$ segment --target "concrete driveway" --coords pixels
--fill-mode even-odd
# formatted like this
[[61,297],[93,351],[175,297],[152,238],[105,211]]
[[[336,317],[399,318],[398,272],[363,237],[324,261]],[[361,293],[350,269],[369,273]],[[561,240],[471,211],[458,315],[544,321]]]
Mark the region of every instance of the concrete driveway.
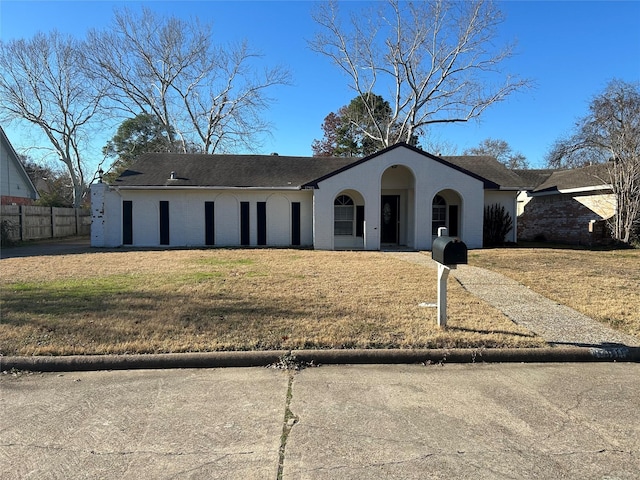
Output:
[[0,250],[0,259],[49,255],[62,255],[86,253],[92,251],[90,244],[90,237],[70,237],[30,242],[21,246],[11,247],[2,247]]
[[3,373],[0,379],[0,477],[4,479],[364,479],[458,479],[462,478],[499,479],[637,479],[640,466],[640,364],[622,363],[545,364],[516,364],[344,366],[323,366],[295,372],[263,368],[193,369],[27,374]]

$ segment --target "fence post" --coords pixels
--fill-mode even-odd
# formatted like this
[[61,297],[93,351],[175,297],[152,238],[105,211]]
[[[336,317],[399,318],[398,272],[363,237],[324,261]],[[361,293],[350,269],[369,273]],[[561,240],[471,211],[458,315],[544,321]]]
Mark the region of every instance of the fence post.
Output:
[[20,218],[19,222],[20,234],[20,241],[24,241],[26,234],[26,216],[25,207],[21,205],[19,207]]

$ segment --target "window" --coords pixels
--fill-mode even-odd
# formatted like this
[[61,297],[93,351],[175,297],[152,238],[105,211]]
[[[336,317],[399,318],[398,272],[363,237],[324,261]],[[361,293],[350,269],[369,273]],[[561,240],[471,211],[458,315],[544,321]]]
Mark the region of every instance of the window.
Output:
[[433,200],[432,207],[432,235],[438,235],[438,228],[446,226],[446,201],[440,195],[436,195]]
[[334,202],[334,235],[353,235],[354,225],[354,213],[355,209],[353,200],[347,195],[339,195]]

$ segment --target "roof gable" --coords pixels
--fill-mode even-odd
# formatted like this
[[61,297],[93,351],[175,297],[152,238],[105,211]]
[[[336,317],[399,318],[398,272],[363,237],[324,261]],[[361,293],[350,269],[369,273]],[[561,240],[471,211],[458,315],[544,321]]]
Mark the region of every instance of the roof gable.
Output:
[[[4,152],[6,152],[6,161],[11,162],[13,169],[17,172],[21,179],[23,184],[29,191],[26,195],[19,195],[20,197],[31,198],[36,201],[39,197],[38,191],[31,180],[11,143],[6,135],[4,130],[0,125],[0,137],[1,147]],[[3,162],[5,159],[4,153],[2,156]],[[3,180],[2,185],[6,186]],[[3,172],[5,171],[3,166]]]
[[[483,164],[487,165],[492,161],[497,164],[496,171],[500,171],[500,165],[508,174],[508,170],[498,162],[493,157],[439,157],[412,146],[405,143],[398,143],[377,152],[371,155],[344,166],[340,169],[329,173],[324,176],[317,179],[312,183],[305,186],[317,187],[318,183],[340,173],[355,167],[394,150],[399,148],[403,148],[411,150],[423,156],[474,178],[483,182],[484,188],[488,189],[495,188],[500,188],[500,184],[497,183],[492,179],[482,175],[475,171],[479,165]],[[485,159],[476,164],[472,161],[479,158]],[[498,175],[493,175],[496,180]],[[451,158],[456,161],[448,161]],[[490,170],[486,168],[487,172]]]

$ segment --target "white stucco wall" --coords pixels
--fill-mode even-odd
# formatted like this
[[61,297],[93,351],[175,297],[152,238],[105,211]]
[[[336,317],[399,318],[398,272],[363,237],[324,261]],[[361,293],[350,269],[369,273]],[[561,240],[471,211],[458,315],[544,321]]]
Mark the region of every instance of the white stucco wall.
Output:
[[404,217],[401,211],[401,221],[407,222],[405,231],[408,238],[400,239],[406,245],[421,250],[430,250],[432,241],[431,222],[433,197],[439,192],[446,189],[454,190],[461,198],[460,212],[461,220],[460,238],[471,248],[482,248],[482,224],[484,200],[483,182],[409,149],[396,148],[319,183],[319,188],[314,193],[314,245],[316,249],[334,249],[333,222],[333,204],[335,197],[345,190],[354,190],[360,193],[365,201],[365,225],[364,248],[370,250],[380,249],[380,203],[382,194],[396,192],[403,189],[395,189],[393,174],[385,177],[385,189],[382,188],[382,177],[386,170],[395,165],[404,166],[412,173],[414,180],[413,189],[404,189]]
[[[169,201],[169,228],[170,246],[205,246],[205,201],[213,201],[215,205],[215,246],[237,246],[241,245],[240,232],[240,202],[250,202],[250,245],[257,245],[258,238],[257,215],[257,202],[266,202],[267,244],[273,246],[286,246],[291,244],[291,202],[300,202],[301,246],[312,246],[312,191],[295,191],[277,192],[265,190],[239,190],[227,191],[203,189],[178,190],[152,189],[125,189],[117,190],[104,185],[92,189],[92,209],[94,213],[92,228],[92,245],[110,247],[122,245],[122,201],[132,201],[133,230],[133,246],[160,246],[159,228],[160,224],[159,201]],[[104,215],[100,214],[100,198],[104,201]]]

